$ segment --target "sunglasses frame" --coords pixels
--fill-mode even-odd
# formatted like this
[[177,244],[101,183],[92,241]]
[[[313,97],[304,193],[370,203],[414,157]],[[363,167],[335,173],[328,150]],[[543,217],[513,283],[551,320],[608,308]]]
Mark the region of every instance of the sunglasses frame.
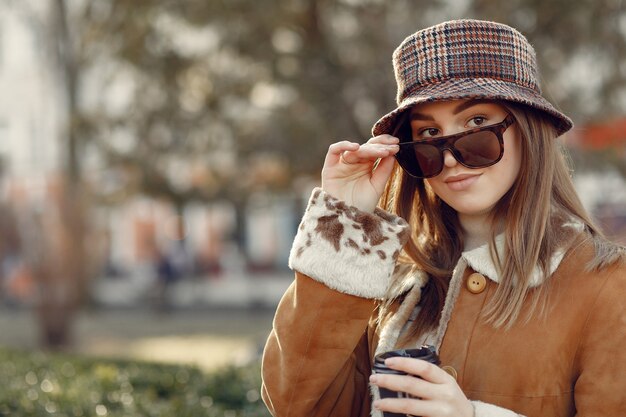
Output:
[[[502,122],[486,126],[482,126],[461,132],[456,134],[419,141],[413,141],[401,142],[407,135],[412,136],[410,125],[406,120],[399,124],[397,129],[394,132],[394,136],[398,137],[401,141],[398,145],[400,146],[400,150],[395,156],[399,164],[406,173],[412,177],[422,179],[435,177],[443,171],[444,165],[444,151],[449,150],[458,163],[468,168],[474,169],[487,167],[495,164],[501,160],[504,152],[504,146],[503,133],[516,121],[511,113],[507,113],[506,117]],[[491,162],[477,166],[472,166],[460,160],[462,158],[455,147],[455,143],[460,139],[472,134],[478,133],[488,131],[494,133],[499,142],[500,150],[498,158]],[[403,148],[413,147],[420,144],[426,144],[436,147],[439,152],[440,160],[440,169],[435,174],[426,176],[416,176],[403,166],[398,157]]]

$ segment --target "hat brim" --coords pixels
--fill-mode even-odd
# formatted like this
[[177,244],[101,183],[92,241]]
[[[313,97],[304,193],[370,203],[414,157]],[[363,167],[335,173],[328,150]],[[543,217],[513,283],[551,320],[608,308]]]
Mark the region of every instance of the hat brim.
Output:
[[559,136],[571,129],[573,125],[571,119],[558,110],[554,106],[535,91],[509,82],[487,78],[475,78],[473,79],[451,79],[435,84],[431,84],[415,91],[399,103],[398,107],[378,120],[372,128],[373,136],[392,133],[399,117],[403,112],[418,104],[436,101],[475,98],[486,98],[496,100],[504,100],[523,104],[544,112],[552,119]]

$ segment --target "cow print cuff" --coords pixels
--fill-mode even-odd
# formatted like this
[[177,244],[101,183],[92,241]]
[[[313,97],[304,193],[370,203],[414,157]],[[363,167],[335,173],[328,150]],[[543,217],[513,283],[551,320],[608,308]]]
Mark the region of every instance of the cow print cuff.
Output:
[[373,213],[364,212],[329,195],[317,187],[313,192],[295,238],[291,251],[289,261],[290,268],[307,275],[333,289],[345,293],[366,298],[383,298],[388,288],[397,258],[409,235],[409,226],[404,219],[377,208]]

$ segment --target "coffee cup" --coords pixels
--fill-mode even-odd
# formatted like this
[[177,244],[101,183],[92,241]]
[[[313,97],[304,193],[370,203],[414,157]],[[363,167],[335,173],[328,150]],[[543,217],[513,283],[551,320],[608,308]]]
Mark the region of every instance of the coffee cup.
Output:
[[[372,372],[376,374],[407,375],[407,373],[402,371],[391,369],[384,364],[385,360],[392,357],[405,357],[421,359],[439,366],[440,362],[434,346],[424,345],[419,348],[411,349],[402,349],[385,352],[375,356]],[[399,392],[380,387],[379,390],[381,399],[388,398],[412,398],[410,395],[403,392]],[[383,412],[384,417],[405,417],[408,415],[389,412]]]

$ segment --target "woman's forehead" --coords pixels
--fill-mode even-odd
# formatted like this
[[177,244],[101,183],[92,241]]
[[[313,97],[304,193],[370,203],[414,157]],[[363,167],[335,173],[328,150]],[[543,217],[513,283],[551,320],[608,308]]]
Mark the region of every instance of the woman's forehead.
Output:
[[495,100],[480,98],[472,98],[470,99],[464,99],[444,100],[432,102],[421,103],[416,105],[411,108],[410,114],[425,114],[439,112],[444,112],[454,114],[460,113],[462,111],[475,106],[479,106],[493,107],[494,110],[500,109],[504,109],[501,103]]

